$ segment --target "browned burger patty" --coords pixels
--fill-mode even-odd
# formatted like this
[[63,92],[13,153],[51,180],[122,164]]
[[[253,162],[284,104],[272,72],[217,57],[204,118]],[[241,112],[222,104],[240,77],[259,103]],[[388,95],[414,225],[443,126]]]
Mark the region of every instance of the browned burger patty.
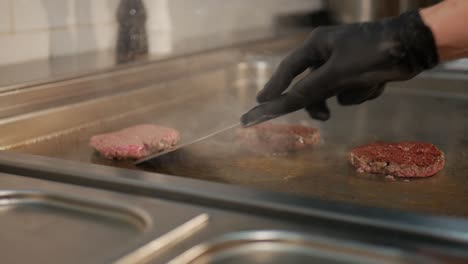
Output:
[[268,122],[252,127],[238,130],[238,136],[241,140],[242,144],[252,150],[256,150],[272,152],[289,152],[304,149],[318,144],[321,138],[318,130],[314,128],[300,125],[273,124],[273,123]]
[[376,142],[370,144],[358,147],[353,149],[350,154],[350,162],[360,172],[390,175],[400,177],[427,177],[435,174],[444,168],[445,162],[444,153],[432,144],[420,142],[406,142],[392,143]]

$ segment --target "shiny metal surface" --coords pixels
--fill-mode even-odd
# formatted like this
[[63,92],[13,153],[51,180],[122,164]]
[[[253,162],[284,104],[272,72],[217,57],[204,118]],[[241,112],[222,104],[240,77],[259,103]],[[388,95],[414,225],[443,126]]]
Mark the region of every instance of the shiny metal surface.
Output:
[[349,23],[373,21],[387,17],[396,16],[403,12],[419,8],[433,4],[437,2],[433,0],[381,0],[377,1],[373,0],[349,0],[345,1],[335,0],[327,0],[326,3],[327,7],[336,21],[343,23]]
[[[159,158],[150,169],[162,173],[200,179],[305,195],[330,200],[343,201],[379,207],[392,208],[425,213],[454,216],[468,216],[468,209],[463,205],[468,202],[468,186],[466,182],[468,138],[466,132],[468,121],[468,94],[466,90],[457,91],[448,78],[441,87],[442,82],[428,78],[389,86],[385,94],[379,99],[357,107],[341,107],[334,103],[330,104],[332,111],[332,119],[325,123],[311,121],[305,113],[298,112],[277,121],[285,123],[298,123],[319,128],[325,142],[320,146],[310,150],[281,155],[254,152],[239,147],[239,143],[234,134],[226,134],[206,140]],[[392,182],[383,176],[357,173],[348,160],[348,153],[353,147],[379,140],[384,141],[400,141],[411,140],[432,142],[445,152],[447,161],[445,169],[433,177],[425,179],[398,179]]]
[[[195,209],[180,205],[114,193],[100,191],[69,185],[64,185],[1,173],[0,182],[0,224],[2,228],[2,234],[0,238],[0,246],[2,250],[2,263],[106,263],[120,255],[142,248],[146,249],[146,255],[132,258],[139,261],[161,251],[164,247],[144,247],[149,243],[158,243],[164,244],[166,248],[174,245],[164,235],[175,233],[178,238],[187,239],[203,226],[194,225],[208,217],[202,214],[203,219],[197,218],[191,219],[200,213]],[[182,225],[183,229],[176,227]]]
[[[2,190],[0,193],[0,205],[4,212],[11,210],[12,212],[16,211],[25,213],[24,218],[31,217],[37,219],[49,213],[46,212],[57,212],[52,214],[59,218],[66,215],[75,215],[82,218],[99,219],[101,218],[109,220],[124,222],[133,226],[131,228],[143,231],[151,226],[151,219],[144,211],[127,206],[106,202],[102,202],[98,200],[92,200],[81,197],[76,197],[65,194],[60,194],[37,191],[28,191]],[[38,215],[33,214],[38,213]]]
[[[340,107],[331,101],[332,119],[325,123],[311,121],[306,114],[299,112],[285,117],[280,121],[288,123],[301,123],[319,128],[325,141],[319,148],[289,156],[258,155],[254,153],[234,152],[236,143],[222,139],[209,141],[188,149],[185,156],[174,159],[167,157],[164,165],[150,169],[155,172],[296,194],[329,200],[348,202],[364,205],[449,216],[468,216],[468,208],[462,205],[468,202],[468,187],[465,176],[468,166],[466,152],[468,141],[465,133],[468,122],[466,80],[445,75],[434,78],[426,75],[413,81],[391,84],[383,96],[372,102],[354,107]],[[131,162],[111,161],[96,155],[87,142],[93,134],[107,132],[140,123],[154,123],[176,128],[182,133],[182,144],[223,128],[238,121],[239,116],[253,105],[256,92],[262,87],[281,57],[298,39],[286,41],[258,44],[245,49],[229,50],[229,60],[216,64],[216,68],[161,82],[154,85],[138,87],[129,92],[115,94],[46,111],[40,111],[6,120],[0,126],[3,136],[0,140],[4,148],[11,148],[15,151],[99,164],[135,169]],[[429,179],[388,181],[383,177],[357,174],[347,161],[348,152],[352,147],[377,140],[393,141],[404,140],[415,140],[432,142],[446,152],[447,166],[441,173]],[[210,66],[210,60],[201,56],[190,65],[197,65],[202,62]],[[218,50],[215,57],[224,54]],[[213,54],[208,53],[206,58],[211,58]]]
[[208,224],[209,216],[206,214],[201,214],[181,225],[173,229],[167,233],[161,236],[121,258],[114,262],[116,264],[130,264],[145,263],[149,261],[153,255],[163,249],[174,245],[182,240],[187,238],[204,227]]
[[412,255],[396,250],[385,250],[366,245],[347,244],[342,241],[334,241],[323,237],[315,236],[309,236],[297,233],[274,231],[252,231],[227,234],[210,242],[192,248],[182,254],[168,263],[171,264],[210,264],[221,263],[225,264],[232,263],[267,263],[271,264],[278,263],[331,263],[335,264],[366,263],[439,263],[428,258],[420,257]]
[[[182,104],[188,101],[198,104],[197,108],[203,111],[204,106],[197,98],[214,94],[213,90],[222,90],[235,76],[235,65],[250,54],[262,54],[262,52],[271,53],[291,46],[303,39],[304,35],[300,34],[297,36],[277,41],[272,44],[268,42],[260,42],[256,44],[220,50],[148,64],[112,72],[108,72],[87,77],[36,86],[30,89],[21,89],[0,94],[0,132],[4,135],[9,135],[0,139],[0,148],[5,149],[22,146],[48,138],[52,138],[78,130],[96,126],[109,126],[109,130],[115,129],[110,124],[114,120],[127,123],[134,119],[135,123],[160,119],[167,119],[165,112],[167,108],[175,108],[174,104]],[[229,106],[225,104],[224,111],[228,111]],[[213,83],[221,84],[221,88],[216,87]],[[217,128],[221,129],[223,124],[218,124]],[[192,128],[201,129],[192,124]],[[254,55],[250,60],[257,60]]]
[[15,88],[3,91],[0,95],[0,118],[8,118],[23,113],[42,111],[63,106],[105,97],[114,94],[120,93],[125,94],[139,88],[151,86],[155,84],[164,82],[193,74],[215,69],[216,67],[237,61],[239,55],[236,50],[227,50],[220,52],[213,52],[208,56],[193,55],[188,57],[175,58],[169,61],[152,63],[141,65],[128,69],[116,69],[110,72],[97,73],[90,76],[53,83],[49,83],[21,89]]
[[346,1],[334,0],[327,0],[327,7],[335,20],[342,23],[349,23],[371,21],[378,20],[384,17],[399,15],[399,5],[398,1],[392,0],[383,0],[379,1],[367,0],[350,0]]
[[[9,263],[27,263],[33,261],[39,263],[79,263],[91,261],[95,261],[112,252],[114,248],[118,248],[139,237],[144,233],[148,223],[142,220],[140,215],[134,216],[130,208],[116,209],[117,204],[103,206],[100,201],[87,201],[81,197],[70,198],[63,194],[53,194],[41,192],[11,191],[2,191],[0,202],[0,224],[2,228],[1,244],[2,252],[2,262]],[[104,254],[100,257],[99,249],[95,248],[105,244],[102,248]],[[62,252],[56,255],[57,250]]]
[[[311,176],[299,167],[291,169],[297,160],[275,158],[273,164],[280,169],[271,170],[269,156],[243,156],[244,163],[233,160],[223,170],[227,160],[219,159],[218,167],[208,167],[201,175],[199,169],[187,171],[193,179],[136,170],[131,163],[103,160],[87,145],[91,135],[145,122],[172,126],[182,131],[183,141],[189,141],[238,121],[239,114],[253,105],[254,95],[262,86],[286,49],[297,43],[297,39],[263,44],[229,51],[233,58],[200,71],[196,70],[202,62],[211,65],[210,55],[223,58],[223,51],[201,55],[198,60],[182,60],[190,63],[181,76],[162,79],[156,84],[123,85],[125,92],[113,93],[112,88],[102,96],[53,107],[40,107],[36,110],[20,112],[0,121],[1,146],[9,151],[0,151],[0,185],[5,189],[65,194],[126,207],[137,208],[150,218],[150,225],[129,239],[112,239],[108,244],[90,234],[84,243],[61,249],[69,244],[51,239],[30,250],[27,255],[17,252],[30,234],[8,233],[0,239],[0,246],[10,254],[2,256],[7,263],[10,259],[51,263],[50,256],[54,256],[58,262],[107,263],[121,259],[197,216],[206,213],[211,218],[208,225],[187,238],[162,250],[151,256],[150,263],[166,263],[189,249],[220,237],[227,232],[271,229],[318,235],[341,240],[381,246],[410,254],[415,253],[442,263],[464,263],[468,246],[468,224],[466,220],[414,214],[389,208],[448,215],[465,216],[464,204],[466,157],[466,80],[443,75],[436,78],[424,77],[410,82],[392,85],[385,96],[367,106],[348,108],[332,106],[333,120],[324,124],[310,121],[301,113],[286,117],[283,122],[302,122],[320,128],[327,144],[302,159],[304,166],[313,166],[315,174]],[[345,160],[348,147],[376,139],[394,140],[408,138],[432,141],[446,151],[449,164],[443,174],[426,180],[387,182],[378,177],[355,175]],[[233,168],[245,172],[229,178],[233,183],[214,176],[210,173]],[[42,239],[63,224],[48,221],[36,234]],[[98,89],[101,81],[112,81],[111,75],[90,82],[90,86]],[[263,173],[250,178],[248,171],[253,167]],[[138,79],[154,72],[142,73],[137,69],[133,78]],[[287,178],[281,168],[285,168],[299,177]],[[70,253],[70,248],[90,247],[83,255],[79,249]],[[220,148],[201,153],[208,156],[224,149]],[[69,233],[70,238],[80,237],[81,233]],[[278,182],[274,184],[264,184],[264,179]],[[226,157],[235,154],[232,147]],[[235,184],[221,184],[205,180],[215,181]],[[311,159],[322,162],[310,164]],[[22,177],[6,175],[11,172]],[[207,162],[201,159],[200,166]]]
[[[81,163],[44,157],[4,152],[0,152],[0,171],[18,173],[21,177],[4,174],[0,178],[1,187],[11,189],[20,189],[32,186],[38,190],[52,192],[72,192],[76,195],[110,200],[133,205],[143,209],[152,216],[157,215],[154,225],[157,233],[130,241],[125,246],[112,248],[112,252],[123,252],[96,263],[108,263],[122,258],[133,252],[152,244],[158,237],[164,240],[165,235],[173,233],[175,227],[191,223],[194,216],[207,213],[210,218],[208,225],[177,244],[157,242],[167,246],[151,254],[150,263],[166,263],[191,248],[220,238],[224,240],[224,234],[250,231],[277,230],[281,233],[290,232],[304,236],[318,236],[335,243],[333,249],[345,254],[347,249],[339,246],[345,244],[367,252],[366,245],[372,245],[377,255],[385,255],[389,251],[426,258],[438,263],[465,263],[468,258],[468,222],[463,220],[410,214],[404,212],[361,207],[345,203],[337,203],[314,199],[268,192],[176,177]],[[99,245],[99,256],[108,255],[107,246]],[[323,241],[312,246],[318,251],[323,251]],[[59,258],[66,257],[67,250],[60,251]],[[32,250],[29,256],[44,256]],[[0,243],[11,243],[11,240],[0,239]],[[196,230],[190,229],[187,235]]]
[[189,146],[213,137],[215,137],[220,134],[226,133],[228,131],[234,131],[240,127],[240,123],[235,123],[237,124],[227,126],[227,127],[209,134],[201,137],[190,142],[184,144],[180,144],[166,151],[160,152],[149,156],[138,160],[133,163],[136,165],[144,164],[146,162],[151,162],[151,160],[163,155],[165,155],[171,152],[177,151],[177,150],[189,147]]
[[[182,133],[182,144],[216,131],[238,122],[238,116],[253,103],[252,90],[247,88],[233,89],[227,87],[248,85],[258,87],[260,83],[245,83],[239,77],[249,74],[259,74],[266,79],[271,67],[267,63],[259,62],[259,68],[251,73],[249,63],[233,64],[231,59],[219,63],[219,59],[223,54],[217,53],[202,57],[204,59],[187,60],[185,75],[179,76],[169,80],[161,79],[157,84],[146,86],[135,86],[132,91],[112,94],[85,101],[59,107],[37,111],[0,120],[0,131],[6,136],[0,139],[0,148],[29,153],[33,153],[89,162],[114,165],[135,168],[129,163],[117,163],[97,157],[87,143],[90,137],[94,134],[113,130],[135,124],[149,122],[176,128]],[[211,58],[218,62],[214,64],[215,70],[198,71],[199,67],[205,63],[210,66],[212,62]],[[235,58],[239,60],[242,53],[228,51],[228,58]],[[262,77],[254,82],[263,82]],[[256,57],[250,59],[256,63]],[[273,44],[272,50],[277,49]],[[143,75],[151,74],[146,71]],[[179,105],[186,105],[182,109]]]

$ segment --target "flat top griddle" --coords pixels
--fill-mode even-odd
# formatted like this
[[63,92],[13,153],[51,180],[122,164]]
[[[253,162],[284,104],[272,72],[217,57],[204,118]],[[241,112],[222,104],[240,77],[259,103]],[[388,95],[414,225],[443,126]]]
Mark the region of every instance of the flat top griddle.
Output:
[[[468,92],[465,81],[457,79],[442,79],[422,77],[408,82],[391,84],[380,98],[362,105],[350,107],[340,107],[331,99],[332,119],[324,123],[313,121],[302,111],[275,120],[282,123],[301,124],[319,128],[325,142],[316,148],[288,155],[267,155],[240,150],[230,134],[223,134],[184,148],[179,152],[164,156],[157,166],[142,168],[136,167],[130,162],[107,160],[96,154],[89,145],[89,138],[95,134],[107,132],[142,123],[150,123],[173,127],[181,131],[184,143],[238,122],[240,115],[254,104],[255,94],[263,85],[274,67],[266,62],[254,62],[245,64],[231,65],[208,72],[200,77],[194,76],[170,84],[166,90],[156,89],[147,93],[160,96],[170,92],[171,96],[190,95],[189,98],[168,103],[157,102],[141,103],[149,96],[130,97],[126,100],[109,100],[101,107],[116,107],[131,102],[134,108],[143,110],[100,121],[95,125],[13,149],[17,151],[60,158],[167,174],[252,187],[365,205],[452,216],[468,216],[468,104]],[[428,179],[387,181],[384,176],[358,174],[347,160],[350,148],[378,140],[387,141],[402,141],[410,140],[432,142],[446,153],[447,164],[444,170],[435,176]],[[72,113],[80,114],[79,109]]]
[[[332,104],[332,119],[325,123],[312,122],[304,113],[299,112],[275,121],[281,123],[302,124],[319,128],[324,138],[324,143],[317,147],[291,153],[273,153],[243,146],[234,129],[166,154],[146,165],[145,169],[161,173],[212,181],[256,187],[281,192],[285,192],[375,206],[454,216],[468,216],[468,207],[462,205],[468,203],[468,134],[468,102],[463,94],[447,94],[443,97],[431,91],[402,89],[401,87],[391,87],[382,98],[357,107],[347,108]],[[445,152],[447,163],[445,169],[433,177],[422,179],[390,179],[384,175],[377,175],[357,173],[348,160],[349,151],[353,147],[375,141],[405,141],[408,140],[422,141],[434,143]]]

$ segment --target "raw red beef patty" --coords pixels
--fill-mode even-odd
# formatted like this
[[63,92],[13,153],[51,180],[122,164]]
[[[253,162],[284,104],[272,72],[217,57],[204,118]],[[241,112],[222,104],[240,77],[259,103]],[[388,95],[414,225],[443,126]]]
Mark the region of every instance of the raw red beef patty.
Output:
[[103,156],[110,159],[139,159],[150,155],[159,152],[169,149],[178,143],[180,139],[180,133],[174,129],[160,126],[144,124],[131,127],[118,131],[104,134],[96,135],[91,138],[90,145],[98,151]]
[[442,170],[445,164],[445,160],[444,153],[432,144],[420,142],[407,142],[391,143],[377,142],[355,148],[350,152],[350,160],[352,165],[356,167],[359,172],[363,172],[390,175],[400,177],[426,177],[431,176]]
[[241,142],[250,149],[255,149],[264,151],[279,152],[288,152],[302,149],[317,145],[320,141],[320,134],[318,130],[314,128],[300,125],[275,124],[267,122],[252,127],[240,129],[237,134],[241,138]]

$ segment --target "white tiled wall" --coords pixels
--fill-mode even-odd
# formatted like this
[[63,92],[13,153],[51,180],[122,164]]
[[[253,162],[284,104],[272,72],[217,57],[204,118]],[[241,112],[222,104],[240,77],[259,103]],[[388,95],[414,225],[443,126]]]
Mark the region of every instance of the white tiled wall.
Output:
[[36,32],[30,32],[27,34],[16,34],[8,35],[0,34],[0,62],[3,64],[8,64],[35,59],[43,58],[47,58],[49,56],[48,37],[48,33],[45,31],[40,31]]
[[[116,44],[116,10],[120,0],[0,0],[0,65],[98,50],[113,49]],[[274,15],[282,13],[317,9],[321,7],[321,0],[144,0],[148,14],[147,26],[150,43],[150,52],[166,52],[171,50],[173,43],[185,39],[218,33],[227,33],[240,31],[244,29],[267,27],[272,24]]]
[[11,13],[10,1],[4,0],[0,0],[0,34],[9,32],[11,28],[11,20],[10,11]]
[[13,6],[14,28],[15,32],[20,32],[36,30],[46,30],[49,28],[64,27],[73,25],[73,13],[70,9],[72,2],[68,0],[57,1],[51,0],[14,0],[10,2]]
[[120,0],[71,0],[75,2],[76,10],[77,24],[87,24],[85,25],[94,24],[107,24],[115,22],[115,13]]

